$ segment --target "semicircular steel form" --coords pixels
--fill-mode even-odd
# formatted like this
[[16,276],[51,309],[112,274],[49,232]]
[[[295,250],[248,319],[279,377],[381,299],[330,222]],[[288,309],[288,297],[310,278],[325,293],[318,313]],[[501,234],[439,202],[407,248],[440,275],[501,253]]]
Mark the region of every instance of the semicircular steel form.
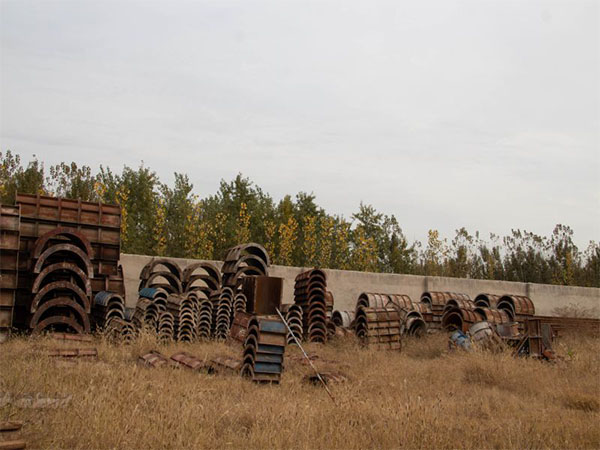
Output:
[[93,257],[93,250],[90,241],[79,231],[75,229],[63,227],[57,227],[39,237],[35,242],[34,247],[31,253],[31,259],[38,259],[43,252],[48,242],[52,239],[63,237],[67,238],[71,243],[75,243],[79,248],[87,254],[90,259]]
[[56,290],[67,290],[72,292],[76,296],[86,313],[90,313],[91,309],[91,303],[88,296],[86,294],[78,285],[67,280],[59,280],[46,284],[37,292],[32,301],[30,308],[30,313],[35,313],[44,296],[50,292]]
[[48,275],[56,271],[67,271],[72,273],[77,276],[85,287],[85,292],[89,299],[92,295],[91,283],[89,277],[75,264],[68,262],[59,262],[46,266],[35,278],[32,288],[32,293],[35,294],[39,291],[42,286],[42,283]]
[[86,269],[88,278],[93,278],[93,267],[89,256],[83,252],[80,248],[72,244],[56,244],[58,245],[53,245],[47,249],[40,255],[35,264],[33,269],[33,273],[40,273],[47,259],[51,256],[59,252],[67,252],[78,257]]
[[[80,333],[89,333],[90,327],[89,316],[77,302],[68,297],[58,297],[44,303],[40,306],[32,317],[29,324],[33,334],[38,334],[50,325],[57,324],[64,324],[70,326]],[[73,316],[66,316],[61,314],[48,317],[40,321],[41,317],[49,310],[56,307],[67,307],[78,315],[80,319],[78,322]]]

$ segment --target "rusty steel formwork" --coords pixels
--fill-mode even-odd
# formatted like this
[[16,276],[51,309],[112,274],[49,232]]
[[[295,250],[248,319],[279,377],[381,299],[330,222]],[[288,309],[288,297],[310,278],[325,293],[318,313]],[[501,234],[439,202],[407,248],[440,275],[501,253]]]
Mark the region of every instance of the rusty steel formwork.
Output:
[[118,317],[111,317],[105,325],[103,333],[104,335],[109,341],[116,342],[130,343],[137,336],[137,329],[131,321],[127,319],[122,319]]
[[0,205],[0,343],[4,340],[12,327],[16,293],[18,286],[19,252],[20,234],[20,208],[16,206]]
[[213,338],[223,340],[227,338],[231,325],[231,318],[234,311],[233,305],[234,297],[234,290],[228,287],[223,287],[222,289],[213,292],[211,297],[212,309],[212,330],[211,334]]
[[295,345],[297,340],[301,342],[303,333],[303,311],[301,306],[296,304],[292,304],[287,307],[287,311],[285,313],[285,318],[291,331],[287,331],[286,340],[288,345]]
[[535,308],[533,303],[529,297],[517,295],[504,295],[497,301],[497,309],[504,310],[508,314],[512,321],[518,322],[520,330],[524,330],[526,320],[532,318],[535,314]]
[[145,288],[160,288],[171,294],[181,294],[184,292],[182,282],[183,274],[181,269],[177,263],[167,258],[154,258],[145,265],[140,273],[140,280],[138,292]]
[[168,311],[162,311],[159,316],[157,327],[157,334],[159,341],[165,343],[169,342],[173,340],[175,336],[175,321],[173,315]]
[[189,294],[185,296],[180,304],[179,317],[177,329],[177,340],[180,342],[192,342],[197,339],[197,335],[199,303],[197,301],[197,296]]
[[484,293],[476,295],[474,302],[477,307],[484,307],[492,309],[496,309],[498,301],[501,297],[500,295]]
[[191,354],[187,352],[177,352],[169,358],[178,365],[195,371],[206,370],[210,367],[206,362]]
[[119,263],[120,253],[120,235],[121,213],[119,206],[39,195],[17,194],[16,203],[21,206],[20,237],[20,272],[24,277],[23,284],[27,287],[30,282],[27,272],[29,258],[39,258],[39,250],[34,248],[35,243],[41,236],[45,236],[44,240],[38,243],[38,248],[46,248],[50,242],[86,242],[84,252],[89,255],[93,266],[93,276],[90,280],[93,295],[101,291],[111,291],[123,296],[125,292],[122,269]]
[[600,337],[600,319],[588,318],[563,317],[543,316],[537,316],[536,314],[533,318],[541,321],[542,324],[547,324],[551,325],[553,331],[556,335],[560,335],[566,332],[578,332],[590,335],[596,337]]
[[110,318],[114,317],[125,318],[125,303],[123,297],[113,292],[101,291],[94,296],[94,300],[92,306],[92,321],[94,329],[102,330]]
[[438,331],[442,329],[442,318],[446,305],[450,300],[459,301],[470,301],[470,297],[466,294],[460,293],[430,291],[432,292],[424,292],[421,296],[420,302],[426,304],[431,311],[430,320],[428,324],[429,329],[433,331]]
[[369,307],[361,306],[357,309],[354,324],[355,333],[361,344],[367,347],[376,349],[395,350],[400,351],[402,347],[401,341],[402,325],[402,319],[401,312],[396,308],[391,306],[387,307]]
[[503,324],[512,322],[511,318],[505,310],[500,310],[492,308],[482,307],[477,307],[473,310],[484,320],[490,323],[495,325],[499,324]]
[[246,297],[246,311],[259,315],[271,315],[276,314],[276,310],[281,307],[281,300],[283,283],[283,279],[275,277],[250,275],[252,276],[245,276],[242,282],[242,291]]
[[[28,325],[34,335],[50,328],[70,329],[80,334],[90,332],[91,328],[90,320],[92,291],[90,281],[94,275],[94,270],[91,260],[91,245],[85,236],[64,231],[59,228],[48,232],[40,237],[34,242],[30,255],[30,272],[32,277],[31,294],[31,301],[28,307]],[[55,240],[59,235],[63,240]]]
[[197,338],[206,340],[211,338],[212,334],[213,306],[212,302],[209,299],[201,298],[198,303],[197,333]]
[[222,284],[222,278],[221,273],[215,265],[209,262],[197,262],[189,265],[183,270],[182,277],[182,282],[183,292],[188,293],[194,291],[199,291],[203,293],[205,298],[209,298],[212,292],[218,290]]
[[359,307],[383,308],[390,307],[398,307],[403,308],[408,307],[412,304],[412,300],[408,295],[402,294],[390,294],[378,293],[364,292],[359,295],[356,303],[355,314]]
[[241,287],[243,278],[247,276],[264,276],[268,275],[268,268],[270,265],[270,260],[267,252],[264,247],[256,243],[247,243],[228,249],[226,252],[223,265],[221,270],[222,276],[222,286],[228,287],[236,291]]
[[454,306],[452,306],[444,310],[441,325],[442,329],[446,331],[451,331],[458,330],[464,333],[468,332],[469,328],[475,323],[482,321],[484,318],[473,310]]
[[308,271],[300,273],[295,279],[294,296],[294,303],[302,308],[303,314],[302,322],[304,327],[303,332],[305,340],[312,342],[318,342],[323,343],[327,341],[327,303],[326,299],[327,285],[326,276],[325,272],[319,269],[313,269]]
[[175,365],[172,360],[169,359],[156,350],[153,350],[148,353],[143,355],[138,358],[138,363],[145,367],[153,368],[166,367]]
[[279,384],[283,368],[284,356],[286,341],[286,329],[285,325],[280,318],[271,316],[252,316],[247,323],[247,331],[243,348],[243,359],[241,369],[242,376],[247,377],[256,382],[265,382]]
[[332,322],[339,328],[351,329],[353,326],[355,315],[355,311],[339,310],[335,310],[332,314]]

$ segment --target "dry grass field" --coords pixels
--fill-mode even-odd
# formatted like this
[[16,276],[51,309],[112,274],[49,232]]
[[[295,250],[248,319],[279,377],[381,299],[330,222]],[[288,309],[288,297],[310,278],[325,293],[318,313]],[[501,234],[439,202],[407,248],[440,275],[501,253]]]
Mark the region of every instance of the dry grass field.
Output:
[[[71,364],[44,356],[44,349],[69,346],[47,338],[16,338],[0,347],[0,420],[22,420],[26,424],[16,436],[26,440],[29,448],[333,448],[339,449],[370,448],[600,448],[600,340],[567,335],[556,347],[563,359],[553,364],[534,360],[514,359],[508,354],[448,352],[445,334],[406,342],[401,354],[360,349],[351,337],[324,345],[307,345],[308,350],[320,357],[314,361],[321,370],[335,369],[348,375],[348,382],[330,385],[338,404],[332,402],[322,388],[302,381],[311,369],[297,360],[299,349],[287,347],[286,368],[280,386],[258,385],[233,375],[210,375],[177,368],[148,369],[135,364],[138,356],[154,348],[168,356],[182,349],[205,359],[219,354],[236,355],[236,348],[220,343],[174,344],[162,347],[146,335],[131,345],[114,346],[100,339],[91,344],[99,350],[99,359]],[[21,400],[28,396],[67,399],[54,408]],[[78,347],[91,345],[77,342]]]

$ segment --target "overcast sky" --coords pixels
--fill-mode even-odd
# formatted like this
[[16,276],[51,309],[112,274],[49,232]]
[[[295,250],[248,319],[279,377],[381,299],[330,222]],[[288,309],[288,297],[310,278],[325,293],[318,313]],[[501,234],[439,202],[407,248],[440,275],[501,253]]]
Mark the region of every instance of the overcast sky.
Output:
[[437,228],[450,239],[462,225],[472,232],[507,234],[514,227],[549,235],[557,222],[572,226],[579,247],[600,238],[600,12],[598,1],[366,1],[112,2],[106,1],[38,2],[0,0],[1,66],[0,146],[30,158],[34,153],[48,165],[71,160],[97,168],[101,163],[119,171],[123,165],[138,167],[141,161],[157,171],[163,181],[172,182],[174,171],[187,173],[201,197],[216,192],[220,178],[229,180],[241,171],[277,200],[287,193],[313,192],[326,211],[350,217],[362,201],[397,217],[409,239],[424,239],[429,228]]

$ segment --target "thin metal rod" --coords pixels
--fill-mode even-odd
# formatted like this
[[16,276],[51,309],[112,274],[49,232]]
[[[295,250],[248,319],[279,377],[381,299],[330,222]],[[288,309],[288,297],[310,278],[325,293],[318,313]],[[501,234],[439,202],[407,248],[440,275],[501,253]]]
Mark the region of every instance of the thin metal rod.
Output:
[[304,356],[307,360],[314,371],[318,379],[322,384],[328,394],[334,403],[336,405],[335,399],[332,394],[327,385],[314,365],[301,345],[299,341],[294,334],[280,311],[277,307],[276,310],[286,327],[288,331],[293,338],[296,344],[301,350]]

